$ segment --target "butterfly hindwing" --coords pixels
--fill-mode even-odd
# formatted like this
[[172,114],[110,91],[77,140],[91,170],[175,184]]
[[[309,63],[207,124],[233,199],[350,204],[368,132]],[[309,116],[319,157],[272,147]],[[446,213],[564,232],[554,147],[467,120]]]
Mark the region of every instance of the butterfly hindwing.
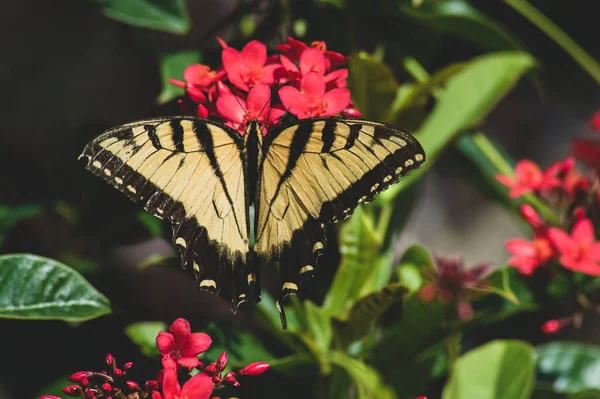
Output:
[[235,307],[246,299],[246,261],[249,237],[247,174],[243,156],[243,141],[237,132],[223,125],[199,118],[181,117],[171,117],[140,121],[112,129],[92,140],[86,147],[81,157],[87,159],[87,168],[110,183],[135,201],[143,204],[148,212],[173,223],[173,242],[180,252],[184,266],[193,268],[200,289],[218,292],[232,300]]
[[282,283],[280,302],[286,295],[296,292],[302,279],[313,274],[319,257],[326,248],[325,231],[327,225],[349,217],[359,204],[371,201],[375,196],[425,161],[425,154],[421,146],[412,136],[389,125],[355,119],[333,118],[316,118],[302,120],[288,127],[277,128],[266,136],[257,192],[259,211],[256,220],[256,243],[254,247],[259,264],[279,260]]

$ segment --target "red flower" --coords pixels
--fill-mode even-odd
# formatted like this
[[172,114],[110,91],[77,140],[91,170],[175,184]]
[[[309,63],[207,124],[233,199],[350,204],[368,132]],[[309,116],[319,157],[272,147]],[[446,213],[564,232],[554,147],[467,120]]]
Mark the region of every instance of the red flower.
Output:
[[574,156],[579,160],[598,171],[600,168],[600,143],[596,140],[585,138],[575,138],[571,144],[571,151]]
[[576,221],[570,235],[559,228],[550,228],[548,232],[549,239],[560,254],[559,260],[562,265],[569,269],[591,275],[600,275],[600,246],[600,242],[595,242],[594,228],[592,222],[586,218],[582,218]]
[[292,86],[285,86],[279,89],[279,96],[284,107],[299,118],[304,118],[320,116],[330,116],[338,114],[347,107],[350,102],[350,93],[348,89],[342,88],[338,88],[325,92],[326,86],[325,78],[320,74],[316,72],[308,72],[302,79],[300,86],[300,90]]
[[472,318],[472,308],[470,302],[471,289],[480,288],[484,285],[483,279],[489,270],[489,265],[485,264],[481,264],[468,268],[464,264],[462,260],[458,259],[446,259],[437,257],[436,262],[436,267],[434,271],[430,273],[431,282],[423,286],[418,294],[423,301],[428,302],[437,297],[439,302],[443,304],[455,303],[457,308],[457,314],[461,320],[466,320]]
[[185,81],[182,81],[174,79],[169,79],[169,82],[174,85],[180,87],[185,88],[188,95],[195,103],[204,103],[208,100],[205,91],[209,91],[212,85],[223,78],[224,74],[225,74],[223,70],[219,71],[212,71],[209,66],[198,64],[192,64],[185,69],[183,75]]
[[[287,43],[276,46],[276,49],[280,50],[287,58],[294,62],[300,59],[305,50],[310,49],[307,45],[302,42],[288,36]],[[314,41],[310,45],[324,54],[326,61],[326,70],[342,65],[347,62],[347,58],[338,52],[327,51],[326,44],[324,41]]]
[[[277,122],[280,117],[285,113],[281,108],[270,108],[270,102],[271,92],[269,86],[263,84],[259,84],[251,88],[246,99],[236,96],[225,86],[220,87],[220,93],[216,104],[218,112],[227,120],[227,124],[235,128],[243,134],[245,125],[249,120],[259,120],[264,127],[268,115],[268,123],[272,124]],[[262,132],[266,132],[265,128]]]
[[197,374],[190,379],[181,387],[178,381],[177,373],[175,367],[168,367],[164,369],[162,381],[162,394],[157,391],[152,391],[152,399],[209,399],[213,391],[213,383],[211,378],[207,374],[201,373]]
[[202,333],[191,333],[189,322],[183,318],[179,318],[171,325],[168,332],[160,332],[156,339],[157,346],[164,358],[172,359],[182,366],[190,369],[199,365],[200,363],[197,356],[208,349],[212,342],[210,337],[206,334]]
[[507,240],[504,247],[510,252],[512,256],[509,260],[509,265],[515,267],[521,274],[530,275],[533,273],[534,269],[544,264],[555,255],[554,251],[548,239],[542,235],[537,235],[532,242],[524,239],[518,238]]
[[590,118],[590,127],[596,132],[600,132],[600,111],[595,111]]
[[523,160],[518,162],[515,168],[516,179],[500,174],[496,175],[496,179],[502,184],[510,188],[509,197],[516,198],[524,194],[531,192],[535,192],[552,188],[560,184],[560,181],[555,177],[558,171],[558,163],[550,167],[547,171],[543,173],[537,164],[529,160]]
[[223,66],[231,83],[242,90],[247,91],[253,86],[260,83],[267,84],[272,84],[276,82],[275,75],[276,71],[281,68],[281,64],[271,64],[265,65],[267,58],[267,53],[266,46],[260,42],[255,40],[248,43],[240,52],[230,47],[224,48],[222,55],[222,60]]

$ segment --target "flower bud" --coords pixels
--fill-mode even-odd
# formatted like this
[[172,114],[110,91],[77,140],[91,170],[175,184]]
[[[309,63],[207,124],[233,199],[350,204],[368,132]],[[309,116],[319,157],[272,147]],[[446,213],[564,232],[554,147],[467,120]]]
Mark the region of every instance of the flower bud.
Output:
[[91,399],[96,398],[96,391],[92,389],[89,389],[85,391],[86,398]]
[[228,357],[226,352],[223,352],[219,357],[217,363],[216,362],[216,367],[218,371],[222,371],[226,366],[228,361]]
[[112,367],[114,363],[114,358],[112,354],[108,354],[106,357],[106,365],[110,367]]
[[63,392],[67,395],[75,397],[80,395],[80,390],[81,388],[77,385],[71,385],[62,389]]
[[562,328],[563,327],[563,323],[559,320],[553,319],[554,320],[549,320],[544,323],[541,328],[542,332],[546,334],[555,334],[559,332]]
[[268,363],[260,362],[256,362],[248,365],[241,369],[238,373],[241,375],[247,375],[254,376],[259,375],[265,372],[270,366]]
[[240,386],[239,382],[234,378],[236,377],[231,376],[223,379],[223,381],[227,384],[231,386],[237,387]]
[[428,398],[424,396],[420,396],[415,399],[426,399]]
[[361,112],[359,110],[354,107],[348,107],[341,112],[343,116],[348,117],[359,117],[361,116]]
[[69,377],[69,381],[79,383],[83,377],[89,377],[93,375],[93,372],[91,371],[80,371],[76,372]]
[[542,227],[544,223],[540,216],[532,206],[528,204],[523,204],[520,208],[520,212],[523,217],[529,225],[536,229]]
[[80,381],[80,385],[85,388],[87,388],[89,384],[89,382],[88,378],[84,376],[85,377],[82,377]]
[[214,384],[218,384],[221,380],[221,377],[217,376],[219,375],[215,375],[212,377],[212,381]]
[[133,362],[127,362],[125,363],[124,364],[122,368],[125,370],[128,370],[129,369],[133,366]]
[[203,371],[207,374],[211,376],[216,375],[218,372],[217,368],[217,364],[218,363],[214,362],[205,367]]
[[101,388],[103,391],[108,393],[109,392],[112,390],[112,385],[106,382],[101,385]]
[[151,391],[158,390],[159,386],[158,382],[154,380],[150,380],[145,382],[145,389],[149,394]]
[[56,396],[50,395],[45,395],[43,396],[42,396],[38,399],[62,399]]
[[115,368],[113,372],[115,376],[120,377],[126,374],[124,371],[118,368]]

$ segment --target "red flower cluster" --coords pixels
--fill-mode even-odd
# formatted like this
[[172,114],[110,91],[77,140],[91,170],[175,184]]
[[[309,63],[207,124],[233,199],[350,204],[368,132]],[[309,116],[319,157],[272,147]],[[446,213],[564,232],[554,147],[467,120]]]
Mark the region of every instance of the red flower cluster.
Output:
[[437,297],[438,301],[443,304],[452,304],[456,305],[457,315],[460,320],[468,320],[472,318],[473,314],[473,310],[471,304],[472,289],[483,288],[485,284],[484,277],[489,271],[489,265],[485,264],[480,264],[467,268],[461,259],[447,259],[438,257],[436,260],[436,268],[429,274],[430,283],[424,285],[419,292],[419,296],[424,302],[428,302]]
[[[264,125],[277,123],[286,110],[300,119],[319,116],[330,116],[343,113],[347,116],[360,116],[360,112],[350,104],[350,91],[345,87],[349,70],[338,68],[347,62],[347,57],[335,52],[327,51],[325,42],[313,42],[310,47],[299,41],[292,38],[287,38],[287,43],[275,47],[283,54],[268,56],[265,44],[255,40],[251,41],[240,51],[228,46],[222,39],[218,38],[222,48],[222,66],[215,71],[206,65],[194,64],[184,70],[184,81],[169,79],[172,84],[185,88],[188,97],[195,105],[195,115],[202,117],[215,116],[228,125],[243,133],[247,120],[258,120]],[[180,99],[180,104],[185,108],[185,101]]]
[[[202,333],[191,333],[189,324],[187,320],[180,318],[171,325],[168,332],[162,332],[158,334],[156,341],[162,357],[163,369],[158,372],[156,380],[150,380],[145,383],[143,389],[137,382],[130,380],[124,380],[125,372],[132,367],[132,362],[127,362],[119,368],[114,357],[109,354],[106,358],[107,371],[96,372],[90,371],[80,371],[73,374],[69,379],[76,384],[65,387],[63,391],[66,395],[76,397],[83,397],[91,399],[132,398],[171,399],[209,399],[216,388],[224,385],[239,386],[237,375],[245,375],[254,376],[262,374],[269,368],[269,364],[261,362],[252,363],[236,372],[229,372],[222,376],[228,360],[227,354],[223,352],[217,361],[204,367],[197,356],[208,349],[211,343],[210,337]],[[178,370],[183,367],[190,371],[195,367],[199,372],[180,385]],[[39,399],[61,399],[51,395],[45,395]]]
[[[556,260],[565,268],[590,275],[600,275],[600,242],[596,240],[594,221],[586,215],[595,214],[600,202],[600,194],[597,174],[586,177],[575,168],[575,158],[570,157],[555,163],[543,172],[537,164],[529,160],[523,160],[517,163],[515,170],[516,176],[512,178],[502,175],[497,175],[497,180],[508,187],[510,198],[516,198],[526,193],[534,193],[543,199],[556,210],[558,218],[565,225],[561,226],[549,226],[530,205],[524,204],[520,209],[522,216],[534,230],[533,241],[517,238],[506,240],[505,247],[512,254],[508,264],[517,268],[521,274],[530,275],[538,268],[545,265],[551,261]],[[591,125],[600,130],[600,113],[592,117]],[[591,154],[591,150],[581,144],[579,153]],[[577,150],[574,155],[578,156]],[[593,160],[598,163],[599,159]]]

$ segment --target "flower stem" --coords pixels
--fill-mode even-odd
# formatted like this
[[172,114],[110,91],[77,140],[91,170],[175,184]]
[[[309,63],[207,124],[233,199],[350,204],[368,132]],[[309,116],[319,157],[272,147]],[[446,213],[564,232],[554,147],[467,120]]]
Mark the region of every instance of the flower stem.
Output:
[[546,16],[525,0],[505,0],[505,2],[545,33],[553,40],[579,64],[582,68],[588,72],[597,83],[600,83],[600,64],[592,57]]

